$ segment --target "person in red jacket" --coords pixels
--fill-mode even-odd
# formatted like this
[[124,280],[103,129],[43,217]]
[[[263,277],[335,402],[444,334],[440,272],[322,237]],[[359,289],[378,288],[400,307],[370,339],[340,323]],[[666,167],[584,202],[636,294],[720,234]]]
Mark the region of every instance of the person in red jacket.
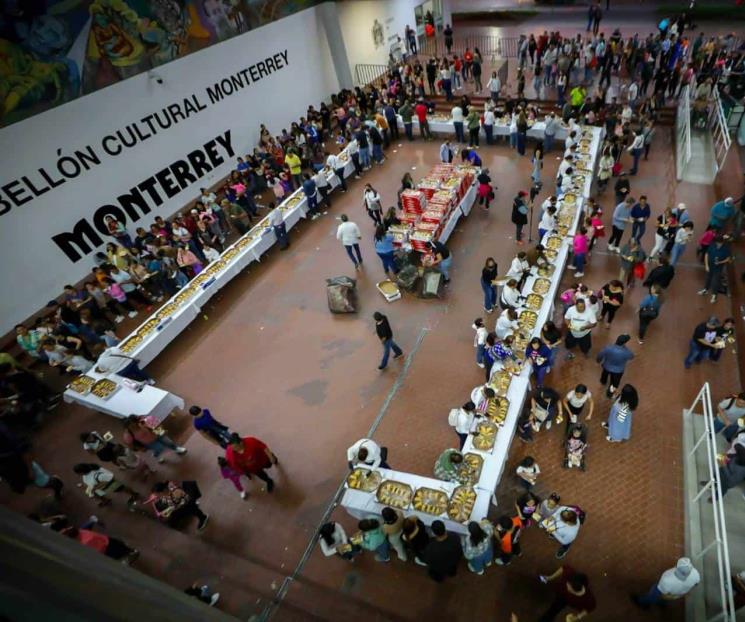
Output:
[[415,113],[418,118],[420,129],[421,135],[425,138],[431,140],[432,138],[428,123],[427,116],[427,107],[423,99],[420,98],[415,108]]
[[239,472],[245,474],[250,480],[254,474],[267,484],[267,490],[270,494],[274,488],[274,482],[264,470],[278,464],[278,459],[264,443],[255,437],[246,437],[242,438],[237,434],[232,434],[227,448],[225,457],[230,467]]

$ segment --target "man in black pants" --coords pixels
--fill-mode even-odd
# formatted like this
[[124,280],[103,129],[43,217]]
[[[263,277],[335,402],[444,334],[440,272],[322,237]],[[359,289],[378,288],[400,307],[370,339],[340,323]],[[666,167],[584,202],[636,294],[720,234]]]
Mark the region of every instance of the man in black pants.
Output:
[[431,525],[432,537],[422,553],[422,559],[427,564],[430,578],[441,583],[447,576],[454,577],[457,571],[457,566],[462,556],[462,550],[460,539],[455,534],[447,532],[444,523],[439,520],[434,520]]

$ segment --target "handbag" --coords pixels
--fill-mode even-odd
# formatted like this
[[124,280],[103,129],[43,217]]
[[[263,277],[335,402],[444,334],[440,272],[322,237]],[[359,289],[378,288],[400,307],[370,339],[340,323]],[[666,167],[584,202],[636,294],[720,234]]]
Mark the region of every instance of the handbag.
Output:
[[646,268],[644,262],[636,262],[633,267],[633,273],[634,277],[640,280],[644,278],[646,272]]
[[644,319],[651,320],[658,318],[658,310],[653,307],[644,307],[639,309],[639,315],[640,319]]

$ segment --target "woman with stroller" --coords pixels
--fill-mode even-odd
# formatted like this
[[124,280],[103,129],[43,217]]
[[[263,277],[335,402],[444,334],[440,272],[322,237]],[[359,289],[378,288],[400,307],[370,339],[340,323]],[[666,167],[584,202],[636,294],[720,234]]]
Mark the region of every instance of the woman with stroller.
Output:
[[569,391],[564,398],[562,403],[568,414],[568,425],[578,423],[581,416],[587,404],[588,410],[585,420],[588,421],[591,419],[594,409],[594,403],[592,395],[585,384],[578,384],[575,388]]

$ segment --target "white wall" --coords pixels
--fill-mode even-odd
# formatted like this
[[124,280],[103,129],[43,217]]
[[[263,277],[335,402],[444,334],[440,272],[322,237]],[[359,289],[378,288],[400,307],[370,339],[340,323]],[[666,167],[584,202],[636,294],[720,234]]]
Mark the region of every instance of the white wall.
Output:
[[[337,3],[338,12],[352,75],[356,64],[387,64],[392,37],[397,34],[403,39],[405,26],[415,27],[414,7],[420,4],[422,0],[353,0],[355,1]],[[384,36],[384,44],[376,49],[372,33],[375,18],[383,26]]]
[[[116,205],[118,196],[229,130],[236,155],[244,155],[257,143],[259,123],[265,123],[274,134],[304,113],[310,103],[316,105],[338,88],[325,33],[314,7],[158,68],[156,74],[164,81],[161,86],[145,73],[0,130],[0,262],[1,266],[0,335],[60,294],[63,284],[83,279],[93,267],[92,252],[74,263],[51,238],[55,235],[71,231],[81,218],[90,222],[101,205]],[[106,153],[101,144],[104,137],[195,94],[205,109],[115,156]],[[287,66],[216,103],[209,104],[207,87],[254,64],[287,50]],[[169,216],[198,194],[198,187],[212,184],[233,169],[235,159],[231,157],[178,192],[138,220],[128,218],[127,227],[133,233],[136,226],[148,227],[156,215]],[[43,168],[52,179],[65,179],[57,170],[58,159],[90,145],[101,163],[35,198],[21,177],[26,176],[40,192],[45,185],[38,169]],[[30,199],[21,206],[11,206],[10,193],[19,201]],[[217,153],[224,156],[227,151],[216,144]]]

